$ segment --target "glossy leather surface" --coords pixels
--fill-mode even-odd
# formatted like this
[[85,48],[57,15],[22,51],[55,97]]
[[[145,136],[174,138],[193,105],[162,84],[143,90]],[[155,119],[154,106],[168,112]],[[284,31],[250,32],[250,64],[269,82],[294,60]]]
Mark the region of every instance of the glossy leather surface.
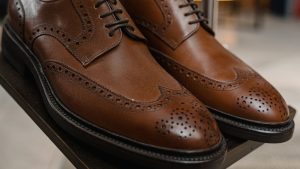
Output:
[[[233,116],[239,118],[260,123],[275,124],[281,123],[287,121],[289,117],[289,113],[285,101],[275,89],[264,79],[256,72],[226,49],[210,34],[198,23],[191,24],[190,22],[197,20],[198,16],[194,14],[187,16],[187,13],[193,11],[192,6],[180,7],[180,6],[189,2],[186,0],[123,0],[121,1],[142,32],[149,41],[149,46],[153,51],[156,58],[167,71],[171,74],[198,98],[209,107]],[[152,25],[168,25],[165,27]]]
[[[167,73],[153,58],[144,43],[145,39],[133,23],[121,4],[109,0],[95,9],[95,0],[9,0],[8,22],[39,59],[48,80],[56,95],[65,107],[88,122],[117,135],[148,145],[170,149],[193,150],[205,150],[218,144],[222,138],[215,121],[204,105]],[[133,26],[135,30],[130,30],[125,27],[120,28],[113,32],[112,36],[108,35],[111,30],[105,26],[122,19],[129,19],[129,24]],[[123,12],[103,18],[99,16],[112,11],[120,8]]]

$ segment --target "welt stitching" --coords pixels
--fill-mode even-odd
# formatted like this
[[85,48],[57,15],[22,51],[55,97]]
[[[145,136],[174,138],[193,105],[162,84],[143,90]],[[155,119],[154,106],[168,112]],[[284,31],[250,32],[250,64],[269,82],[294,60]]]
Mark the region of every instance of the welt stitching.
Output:
[[252,125],[250,125],[243,123],[233,120],[232,120],[228,118],[226,118],[217,114],[218,113],[212,113],[215,118],[219,121],[223,121],[222,122],[231,124],[237,126],[244,128],[248,128],[260,130],[273,131],[285,131],[293,127],[293,123],[290,123],[285,126],[278,128],[272,128],[260,127]]

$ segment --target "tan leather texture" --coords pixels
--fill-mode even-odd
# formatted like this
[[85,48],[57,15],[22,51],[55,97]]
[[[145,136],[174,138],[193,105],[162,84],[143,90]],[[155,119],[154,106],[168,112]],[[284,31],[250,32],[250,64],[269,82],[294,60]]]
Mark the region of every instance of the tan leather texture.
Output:
[[[143,42],[145,39],[119,2],[115,3],[108,0],[96,8],[94,0],[10,0],[8,20],[13,28],[38,57],[54,92],[64,106],[85,120],[97,126],[121,136],[147,144],[157,146],[176,149],[192,150],[205,149],[215,145],[220,142],[221,135],[215,121],[203,104],[184,88],[156,62]],[[123,19],[128,19],[134,30],[123,27],[116,30],[110,36],[111,30],[105,26]],[[101,18],[100,16],[116,9],[124,11]],[[195,29],[194,25],[186,31],[178,30],[184,36]],[[175,39],[177,45],[182,42],[184,38]]]
[[[285,122],[289,117],[289,113],[285,101],[275,89],[264,79],[256,72],[226,49],[210,34],[201,26],[200,22],[192,24],[188,23],[200,18],[196,14],[188,15],[186,14],[194,10],[192,6],[179,7],[184,4],[188,4],[189,0],[121,0],[123,4],[149,42],[149,46],[154,52],[157,59],[166,70],[171,74],[189,90],[209,107],[234,116],[248,120],[266,123],[272,123]],[[153,28],[150,25],[167,25],[169,20],[173,25],[162,30],[161,27]],[[173,44],[174,39],[181,39],[180,43]],[[157,31],[161,32],[158,35]]]

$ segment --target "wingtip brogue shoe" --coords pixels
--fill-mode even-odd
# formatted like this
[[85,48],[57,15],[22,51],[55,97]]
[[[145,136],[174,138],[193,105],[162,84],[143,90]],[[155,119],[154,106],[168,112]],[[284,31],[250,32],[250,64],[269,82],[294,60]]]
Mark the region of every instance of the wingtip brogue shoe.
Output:
[[113,0],[10,0],[8,17],[5,24],[2,42],[3,56],[18,70],[23,72],[25,67],[33,74],[43,97],[46,106],[50,114],[57,123],[70,134],[82,141],[101,150],[140,165],[152,168],[167,168],[171,167],[190,168],[215,168],[221,165],[226,149],[226,145],[214,119],[205,106],[166,72],[153,58],[145,44],[145,39],[118,1]]
[[207,21],[203,16],[201,12],[193,1],[187,0],[121,0],[123,4],[149,42],[148,43],[149,47],[157,61],[174,77],[189,90],[212,111],[220,125],[221,130],[232,135],[248,139],[265,142],[281,142],[289,140],[293,134],[294,124],[293,120],[289,113],[288,108],[284,100],[276,90],[264,79],[256,72],[226,49],[214,38],[213,32],[207,25]]

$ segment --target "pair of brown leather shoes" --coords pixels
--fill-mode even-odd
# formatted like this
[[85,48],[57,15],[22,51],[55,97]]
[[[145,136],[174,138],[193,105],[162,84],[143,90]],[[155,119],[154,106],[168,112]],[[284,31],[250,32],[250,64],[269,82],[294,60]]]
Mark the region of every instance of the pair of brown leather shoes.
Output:
[[[5,24],[2,42],[3,55],[18,70],[22,72],[29,70],[35,78],[49,113],[62,128],[75,137],[101,150],[150,168],[217,168],[223,160],[226,150],[226,144],[214,118],[218,119],[221,129],[225,132],[248,139],[269,142],[280,142],[288,140],[292,135],[294,124],[290,117],[285,102],[274,88],[253,70],[222,47],[214,38],[205,20],[192,1],[186,0],[123,0],[122,4],[116,0],[10,0],[7,20]],[[156,62],[153,55],[162,66]]]

